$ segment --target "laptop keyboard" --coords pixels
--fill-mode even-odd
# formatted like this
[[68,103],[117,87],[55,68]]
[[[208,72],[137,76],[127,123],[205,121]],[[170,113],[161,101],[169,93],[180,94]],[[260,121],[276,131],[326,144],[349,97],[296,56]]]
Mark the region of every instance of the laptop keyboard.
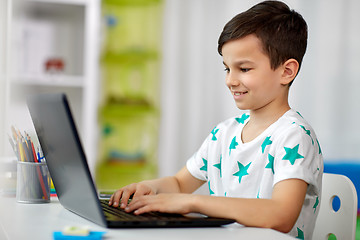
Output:
[[179,218],[185,218],[185,217],[179,214],[169,214],[165,213],[153,212],[145,213],[140,215],[136,215],[132,213],[125,212],[123,209],[110,206],[109,207],[108,200],[100,200],[102,208],[104,212],[106,217],[110,220],[120,220],[135,221],[139,221],[160,220],[167,220],[165,221],[174,220],[179,220]]

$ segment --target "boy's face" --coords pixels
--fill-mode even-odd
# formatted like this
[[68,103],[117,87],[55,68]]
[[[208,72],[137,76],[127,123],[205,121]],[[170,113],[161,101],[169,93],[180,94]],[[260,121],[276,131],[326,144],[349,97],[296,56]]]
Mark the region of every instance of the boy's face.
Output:
[[281,77],[283,73],[282,65],[275,70],[271,69],[269,57],[263,52],[260,40],[253,34],[242,38],[230,41],[224,44],[222,50],[223,60],[226,72],[226,83],[232,94],[238,108],[244,110],[257,110],[265,108],[268,109],[284,101],[284,86],[281,82]]

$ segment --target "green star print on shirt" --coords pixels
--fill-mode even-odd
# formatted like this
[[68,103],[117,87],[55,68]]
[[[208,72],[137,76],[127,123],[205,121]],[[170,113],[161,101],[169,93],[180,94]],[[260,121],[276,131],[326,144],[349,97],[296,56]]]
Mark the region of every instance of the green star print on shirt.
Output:
[[213,166],[219,169],[220,173],[220,179],[222,176],[221,167],[222,155],[220,155],[220,162],[218,164],[214,164]]
[[272,143],[271,139],[270,141],[270,136],[268,136],[264,141],[261,146],[262,150],[262,153],[264,153],[264,151],[267,145],[271,145]]
[[289,160],[292,166],[293,164],[294,166],[295,161],[298,159],[304,158],[304,156],[300,155],[298,152],[299,144],[297,145],[293,148],[289,148],[285,147],[284,148],[286,152],[285,157],[284,155],[283,160]]
[[236,149],[236,147],[238,144],[238,142],[236,140],[236,136],[232,139],[229,149],[229,156],[231,154],[231,150],[234,149]]
[[302,125],[300,125],[300,126],[311,139],[312,140],[312,144],[314,144],[314,141],[311,135],[311,131],[307,129]]
[[239,178],[239,183],[240,183],[243,176],[249,175],[249,173],[247,171],[251,164],[251,162],[247,165],[245,166],[243,165],[239,162],[237,162],[239,169],[240,170],[232,175],[234,176],[238,176]]
[[298,234],[296,238],[299,239],[305,240],[304,239],[304,235],[303,231],[299,228],[297,228]]
[[249,115],[244,113],[240,118],[235,118],[235,120],[239,123],[244,124],[246,120],[251,116]]
[[202,158],[204,164],[200,169],[200,170],[207,171],[207,165],[208,161],[206,159]]
[[322,154],[321,148],[319,143],[317,139],[316,139],[319,149],[319,154]]
[[216,141],[217,139],[216,135],[219,130],[218,128],[217,130],[216,126],[211,132],[212,136],[213,135],[211,140]]
[[208,186],[210,195],[213,195],[214,193],[211,188],[210,185],[210,181],[208,181]]
[[271,169],[273,174],[274,174],[274,157],[270,154],[268,154],[268,158],[269,162],[268,163],[265,167],[265,168],[269,168]]
[[316,199],[315,203],[313,207],[314,209],[314,213],[315,213],[317,208],[319,204],[319,199],[317,196]]

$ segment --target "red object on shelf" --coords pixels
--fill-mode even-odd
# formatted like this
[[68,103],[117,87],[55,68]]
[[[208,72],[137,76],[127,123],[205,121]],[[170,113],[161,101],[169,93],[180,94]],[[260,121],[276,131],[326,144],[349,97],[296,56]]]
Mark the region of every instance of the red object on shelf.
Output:
[[45,68],[47,72],[60,72],[64,71],[65,65],[63,59],[59,58],[49,58],[45,63]]

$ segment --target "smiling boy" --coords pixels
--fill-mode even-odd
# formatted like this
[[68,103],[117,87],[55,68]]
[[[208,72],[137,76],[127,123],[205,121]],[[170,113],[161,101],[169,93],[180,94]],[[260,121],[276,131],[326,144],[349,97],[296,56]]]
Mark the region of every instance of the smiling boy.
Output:
[[[226,73],[226,84],[230,91],[238,108],[249,112],[220,123],[215,127],[199,149],[187,162],[186,166],[174,176],[132,184],[120,189],[111,197],[109,204],[139,214],[150,211],[181,213],[197,212],[210,216],[234,219],[239,223],[248,226],[270,228],[281,231],[302,239],[311,239],[319,207],[323,169],[323,160],[320,147],[314,131],[298,112],[290,108],[288,101],[289,88],[298,73],[307,44],[307,25],[301,15],[290,9],[284,3],[276,1],[265,1],[236,16],[226,24],[219,38],[218,51],[222,55]],[[210,196],[190,194],[205,183],[209,186]],[[128,198],[133,194],[133,200],[127,205]]]

